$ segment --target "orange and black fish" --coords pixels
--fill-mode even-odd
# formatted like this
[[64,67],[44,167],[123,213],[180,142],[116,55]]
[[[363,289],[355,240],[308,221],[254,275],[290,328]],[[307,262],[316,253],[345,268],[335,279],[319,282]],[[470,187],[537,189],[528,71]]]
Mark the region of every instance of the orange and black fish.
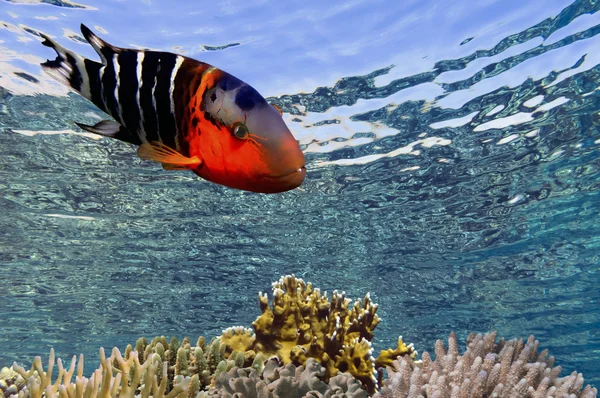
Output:
[[41,64],[45,71],[58,81],[69,86],[116,120],[104,120],[92,126],[77,123],[83,130],[138,145],[139,157],[162,163],[164,169],[189,169],[204,179],[233,188],[262,193],[274,193],[288,191],[301,185],[306,173],[304,156],[298,144],[281,117],[281,112],[267,102],[255,89],[233,76],[206,63],[168,52],[146,51],[120,48],[103,41],[85,26],[81,25],[82,34],[99,55],[102,63],[87,59],[65,48],[44,34],[44,45],[53,48],[59,56]]

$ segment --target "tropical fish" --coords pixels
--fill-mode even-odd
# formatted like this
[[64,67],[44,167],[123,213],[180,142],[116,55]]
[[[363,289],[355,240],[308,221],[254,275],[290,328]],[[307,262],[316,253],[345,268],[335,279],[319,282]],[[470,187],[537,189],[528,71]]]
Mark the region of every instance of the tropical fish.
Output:
[[120,48],[107,43],[82,24],[81,29],[84,36],[101,58],[101,63],[83,57],[65,48],[45,34],[42,44],[56,50],[57,58],[41,64],[44,70],[55,79],[71,88],[115,119],[104,120],[93,126],[76,123],[80,128],[93,133],[138,145],[138,154],[141,158],[160,162],[165,170],[188,169],[206,180],[232,188],[263,193],[274,193],[288,191],[301,185],[306,173],[304,156],[297,142],[283,120],[279,109],[271,105],[251,86],[222,70],[203,62],[168,52],[148,51]]

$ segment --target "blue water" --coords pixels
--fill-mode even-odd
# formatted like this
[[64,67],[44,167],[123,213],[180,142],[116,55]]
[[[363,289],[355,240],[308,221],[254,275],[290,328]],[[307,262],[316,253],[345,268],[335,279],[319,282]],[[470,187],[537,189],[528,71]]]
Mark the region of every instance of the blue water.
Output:
[[[176,8],[155,0],[128,1],[0,0],[0,366],[46,356],[52,346],[62,358],[83,352],[89,367],[95,366],[99,347],[125,346],[141,336],[217,336],[224,327],[250,324],[259,314],[257,295],[282,275],[292,273],[325,290],[339,289],[356,299],[370,291],[383,320],[376,330],[376,349],[390,348],[401,334],[422,353],[454,329],[462,339],[470,332],[496,330],[505,338],[536,336],[567,373],[578,369],[588,382],[600,387],[600,12],[596,1],[372,1],[178,1]],[[175,51],[212,63],[251,84],[284,110],[284,117],[306,154],[308,175],[304,186],[291,192],[269,196],[236,191],[202,181],[187,171],[169,171],[137,158],[131,145],[81,134],[72,121],[91,123],[105,117],[96,108],[45,76],[38,64],[55,55],[42,45],[36,31],[52,35],[65,46],[95,59],[93,49],[82,41],[77,29],[82,21],[115,45]]]

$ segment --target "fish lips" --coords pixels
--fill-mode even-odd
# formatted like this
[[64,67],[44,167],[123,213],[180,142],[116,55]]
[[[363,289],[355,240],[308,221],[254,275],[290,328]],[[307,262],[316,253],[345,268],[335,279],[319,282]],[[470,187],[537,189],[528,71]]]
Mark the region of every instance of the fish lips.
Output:
[[263,180],[266,182],[265,186],[265,193],[276,193],[285,192],[297,188],[304,182],[306,175],[306,168],[304,165],[292,171],[278,175],[272,175],[272,174],[263,176]]

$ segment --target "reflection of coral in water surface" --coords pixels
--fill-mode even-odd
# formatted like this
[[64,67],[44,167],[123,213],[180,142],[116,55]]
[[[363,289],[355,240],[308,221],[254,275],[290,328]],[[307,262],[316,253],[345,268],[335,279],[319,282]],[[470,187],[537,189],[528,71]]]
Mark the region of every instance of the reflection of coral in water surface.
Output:
[[[600,77],[598,3],[577,0],[563,10],[529,28],[510,31],[488,45],[480,44],[478,36],[460,37],[458,56],[432,60],[430,65],[406,74],[407,65],[381,67],[370,73],[355,73],[306,93],[278,95],[268,100],[279,105],[307,155],[308,178],[299,190],[275,197],[246,194],[210,185],[179,172],[166,173],[132,156],[129,146],[80,133],[72,121],[92,124],[104,117],[93,106],[53,85],[39,70],[42,54],[24,55],[10,46],[11,40],[22,44],[38,40],[36,33],[51,27],[12,17],[2,25],[0,93],[0,239],[2,270],[12,283],[0,295],[7,305],[2,322],[0,364],[25,363],[51,345],[63,359],[79,351],[95,361],[98,347],[123,346],[142,335],[191,335],[193,330],[215,336],[231,324],[250,324],[254,319],[244,303],[277,274],[296,273],[329,291],[343,288],[353,297],[369,291],[383,321],[370,341],[375,352],[396,344],[399,332],[420,351],[455,329],[458,341],[483,342],[495,350],[494,362],[484,354],[476,368],[488,366],[486,384],[498,362],[508,371],[523,372],[528,386],[539,388],[547,371],[540,365],[502,365],[502,347],[489,344],[489,336],[467,338],[467,333],[496,331],[509,339],[534,334],[564,368],[560,377],[579,371],[596,387],[600,381],[598,289],[600,188]],[[289,379],[301,377],[306,357],[319,359],[318,377],[334,375],[330,364],[351,368],[349,361],[333,358],[326,347],[314,347],[293,328],[306,328],[320,341],[329,329],[294,321],[281,329],[281,348],[263,343],[272,336],[251,332],[247,347],[299,362],[270,365]],[[393,367],[388,389],[435,388],[451,393],[450,379],[437,380],[426,366],[395,358],[374,367]],[[251,41],[231,37],[204,42],[207,56],[245,50]],[[266,376],[244,359],[239,376],[257,385]],[[462,351],[452,349],[452,364],[433,358],[430,364],[454,372]],[[465,369],[461,377],[469,376],[471,392],[483,382],[480,373]],[[365,333],[338,335],[333,349]],[[369,383],[371,367],[354,378]],[[78,41],[69,29],[58,39]],[[461,358],[472,365],[477,357],[466,353]],[[163,368],[151,361],[159,378]],[[415,372],[421,372],[421,380],[411,381]],[[579,385],[578,378],[561,380]],[[231,49],[222,43],[242,43]],[[229,362],[222,376],[234,369]],[[189,355],[197,349],[189,342]]]

